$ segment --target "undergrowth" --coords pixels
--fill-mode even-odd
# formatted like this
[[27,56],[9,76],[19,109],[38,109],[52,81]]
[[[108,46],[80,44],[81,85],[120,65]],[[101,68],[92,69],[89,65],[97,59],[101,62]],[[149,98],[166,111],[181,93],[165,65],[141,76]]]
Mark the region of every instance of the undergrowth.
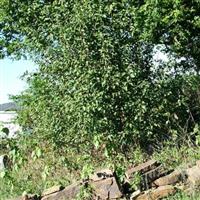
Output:
[[189,194],[182,193],[178,193],[174,195],[165,199],[166,200],[199,200],[200,198],[200,193],[196,193],[188,195]]
[[[0,196],[2,200],[21,195],[25,192],[28,193],[40,194],[46,188],[56,185],[61,185],[66,186],[78,180],[86,178],[92,173],[99,168],[108,167],[115,170],[120,180],[123,181],[124,177],[124,173],[128,166],[132,165],[136,165],[148,159],[153,158],[161,162],[166,168],[170,169],[180,167],[184,167],[190,164],[194,164],[196,160],[200,159],[200,147],[192,147],[188,148],[188,146],[177,147],[168,145],[161,150],[155,150],[151,156],[140,148],[130,150],[125,157],[123,154],[109,157],[102,153],[96,152],[96,156],[88,156],[83,153],[78,153],[71,151],[65,151],[61,148],[57,151],[51,147],[51,145],[44,141],[43,143],[37,144],[38,140],[31,135],[27,136],[23,135],[16,139],[11,139],[2,141],[2,147],[0,153],[8,154],[11,159],[7,170],[1,172]],[[170,197],[169,200],[178,199],[182,200],[189,199],[186,194],[178,194],[173,197]],[[86,191],[82,191],[83,196],[87,196]],[[193,199],[198,199],[195,195]]]

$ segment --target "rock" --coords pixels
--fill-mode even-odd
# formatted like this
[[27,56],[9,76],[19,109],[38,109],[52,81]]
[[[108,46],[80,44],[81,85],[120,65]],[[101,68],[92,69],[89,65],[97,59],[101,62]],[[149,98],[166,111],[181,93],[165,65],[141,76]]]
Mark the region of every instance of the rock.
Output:
[[63,190],[61,189],[65,189],[60,185],[56,186],[54,186],[43,191],[42,195],[40,196],[44,196],[43,197],[54,193]]
[[[150,165],[146,164],[145,165],[145,170],[142,169],[143,173],[141,171],[141,166],[139,171],[142,173],[139,173],[139,174],[141,178],[139,188],[143,191],[148,189],[154,186],[153,183],[153,181],[167,174],[167,171],[164,169],[162,165],[159,165],[154,162],[154,165],[152,161],[151,163],[155,166],[152,167],[146,167]],[[130,175],[128,180],[127,178],[126,181],[123,185],[123,189],[127,192],[132,192],[131,185],[134,181],[134,173]],[[147,169],[152,169],[148,171],[147,170]],[[156,167],[156,165],[157,165],[159,166]]]
[[200,169],[200,160],[196,161],[196,167],[197,165]]
[[157,161],[153,160],[150,160],[146,162],[139,165],[135,167],[133,167],[127,170],[126,172],[126,176],[129,180],[130,179],[133,177],[134,173],[144,173],[153,169],[157,167],[158,165],[159,167],[159,163]]
[[7,165],[8,161],[8,156],[6,155],[1,155],[0,158],[0,171],[5,169]]
[[113,177],[113,172],[109,169],[103,169],[101,170],[96,172],[88,178],[90,179],[88,180],[97,181],[107,178],[112,177]]
[[64,189],[55,193],[53,193],[49,195],[43,197],[42,200],[68,200],[75,199],[79,192],[80,192],[81,185],[80,183],[76,183],[68,186]]
[[143,190],[144,190],[148,189],[152,187],[152,182],[162,176],[166,174],[167,173],[163,167],[164,166],[160,165],[154,169],[151,170],[147,172],[142,175],[142,179],[141,186]]
[[185,185],[183,184],[177,184],[174,186],[178,189],[176,190],[183,191],[187,189]]
[[130,199],[131,200],[135,200],[137,196],[138,197],[141,193],[141,191],[139,190],[137,190],[131,194]]
[[116,180],[115,177],[111,177],[111,178],[104,179],[102,180],[89,183],[89,185],[93,188],[95,196],[99,197],[99,198],[104,200],[105,199],[116,199],[122,197],[122,194],[120,190]]
[[11,200],[37,200],[40,199],[36,196],[38,195],[33,194],[27,194],[13,199]]
[[194,166],[194,167],[187,169],[186,172],[188,178],[188,182],[194,186],[199,186],[200,184],[200,168],[198,166]]
[[181,181],[183,178],[183,174],[184,174],[183,172],[179,170],[176,170],[174,171],[170,174],[160,178],[154,181],[154,184],[157,186],[171,185],[176,184],[176,183]]
[[38,200],[37,195],[33,194],[28,194],[24,196],[23,199],[24,200],[37,200],[37,198]]
[[197,192],[196,188],[189,187],[185,189],[184,188],[184,193],[190,196],[196,195],[194,194]]
[[161,186],[153,190],[150,190],[143,194],[137,197],[136,200],[158,200],[162,198],[166,197],[175,193],[176,191],[175,187],[174,187],[170,185],[164,185],[166,186]]

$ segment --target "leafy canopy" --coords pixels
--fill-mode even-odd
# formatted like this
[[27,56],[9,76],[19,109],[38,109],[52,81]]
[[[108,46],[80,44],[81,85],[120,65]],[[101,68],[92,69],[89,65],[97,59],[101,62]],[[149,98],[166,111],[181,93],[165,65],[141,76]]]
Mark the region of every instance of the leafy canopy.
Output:
[[[27,1],[17,0],[1,0],[0,29],[0,57],[11,56],[18,58],[29,55],[40,66],[37,73],[26,76],[30,88],[17,98],[24,108],[19,115],[22,125],[32,127],[41,140],[45,139],[55,146],[71,147],[67,150],[85,151],[90,154],[95,149],[103,150],[107,154],[120,151],[126,154],[127,148],[139,145],[146,147],[150,144],[159,144],[165,140],[172,139],[180,143],[191,137],[194,124],[199,123],[199,96],[198,92],[200,59],[199,55],[200,33],[200,4],[198,0],[187,1],[183,0],[154,0],[138,1],[122,0],[118,1],[98,0],[31,0]],[[168,55],[167,61],[155,61],[156,52],[163,52]]]

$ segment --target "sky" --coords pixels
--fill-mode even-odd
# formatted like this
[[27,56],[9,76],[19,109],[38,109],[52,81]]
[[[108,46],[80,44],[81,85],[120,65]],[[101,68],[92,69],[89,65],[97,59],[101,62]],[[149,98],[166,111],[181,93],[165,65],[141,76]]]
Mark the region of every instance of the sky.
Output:
[[14,95],[18,94],[26,88],[27,86],[25,82],[25,81],[20,80],[20,76],[21,76],[27,71],[31,72],[36,70],[37,66],[33,62],[25,60],[13,61],[9,59],[5,58],[7,59],[0,60],[0,104],[9,102],[12,100],[9,100],[9,94]]
[[[9,100],[9,95],[14,95],[18,94],[22,91],[27,87],[26,82],[20,79],[20,75],[21,76],[27,71],[31,72],[36,70],[37,68],[36,64],[33,63],[33,62],[26,60],[13,61],[7,58],[6,59],[0,60],[0,104],[9,102],[12,100]],[[157,52],[155,55],[155,59],[158,59],[167,60],[167,56],[160,52]]]

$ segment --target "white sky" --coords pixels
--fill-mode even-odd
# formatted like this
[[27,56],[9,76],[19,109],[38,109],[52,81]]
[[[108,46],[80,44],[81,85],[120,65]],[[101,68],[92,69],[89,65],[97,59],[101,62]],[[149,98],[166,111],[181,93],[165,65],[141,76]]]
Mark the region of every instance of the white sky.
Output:
[[2,59],[4,60],[0,60],[0,104],[3,103],[9,102],[8,96],[9,94],[14,95],[21,93],[19,92],[25,89],[26,85],[26,84],[24,81],[20,80],[20,76],[26,71],[30,71],[30,72],[36,69],[36,65],[33,63],[29,61],[22,60],[18,61],[14,61],[7,59]]

